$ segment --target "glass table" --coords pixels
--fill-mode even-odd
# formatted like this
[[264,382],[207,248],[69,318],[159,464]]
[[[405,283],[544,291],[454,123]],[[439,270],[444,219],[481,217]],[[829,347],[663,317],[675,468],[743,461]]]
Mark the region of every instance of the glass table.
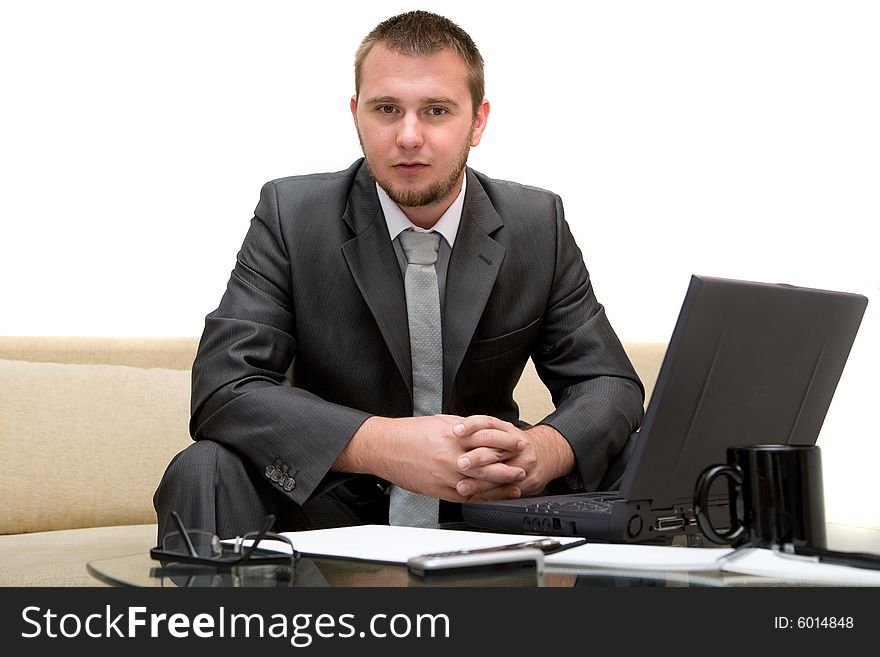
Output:
[[[164,565],[154,560],[145,552],[91,561],[87,564],[88,572],[100,582],[116,586],[157,587],[480,587],[716,587],[792,586],[785,581],[719,572],[653,571],[619,571],[600,568],[566,568],[548,567],[540,574],[533,568],[525,567],[430,575],[423,577],[412,576],[404,565],[310,556],[300,558],[293,569],[285,566],[246,566],[224,570],[206,566]],[[880,530],[828,523],[828,547],[837,550],[880,552]]]

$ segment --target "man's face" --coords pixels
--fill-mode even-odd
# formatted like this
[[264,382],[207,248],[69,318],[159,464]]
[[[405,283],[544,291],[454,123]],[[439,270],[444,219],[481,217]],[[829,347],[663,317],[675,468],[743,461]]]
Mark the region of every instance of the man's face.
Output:
[[475,116],[473,112],[465,62],[458,54],[446,49],[430,56],[412,56],[390,51],[380,43],[375,45],[362,63],[359,96],[351,98],[351,109],[367,164],[373,177],[397,204],[404,208],[423,208],[418,214],[431,213],[436,221],[459,193],[469,149],[479,144],[489,111],[488,101],[483,100]]

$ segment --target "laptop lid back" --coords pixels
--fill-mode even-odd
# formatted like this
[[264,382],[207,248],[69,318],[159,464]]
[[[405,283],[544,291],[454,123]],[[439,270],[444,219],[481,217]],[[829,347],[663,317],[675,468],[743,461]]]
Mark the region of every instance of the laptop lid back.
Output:
[[691,500],[696,478],[708,464],[724,462],[728,445],[773,443],[815,444],[867,305],[867,299],[861,295],[789,286],[693,276],[679,314],[637,443],[621,483],[620,493],[628,500],[652,500],[653,508],[663,508]]

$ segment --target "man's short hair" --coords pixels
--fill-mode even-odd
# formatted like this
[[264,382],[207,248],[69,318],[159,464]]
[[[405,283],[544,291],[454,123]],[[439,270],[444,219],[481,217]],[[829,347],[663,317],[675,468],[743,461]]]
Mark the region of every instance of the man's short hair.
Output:
[[362,66],[367,55],[376,44],[380,43],[393,52],[416,56],[432,55],[444,49],[450,49],[462,57],[466,64],[474,114],[476,113],[485,95],[484,61],[472,39],[463,29],[445,17],[425,11],[418,10],[397,15],[386,20],[375,27],[362,41],[355,55],[355,76],[356,96],[359,92]]

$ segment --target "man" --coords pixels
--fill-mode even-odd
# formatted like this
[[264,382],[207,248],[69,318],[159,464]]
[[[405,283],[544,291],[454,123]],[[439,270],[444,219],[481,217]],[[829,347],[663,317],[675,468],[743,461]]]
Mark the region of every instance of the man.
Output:
[[[178,510],[187,525],[232,535],[257,528],[267,511],[277,515],[281,529],[304,529],[370,522],[427,525],[456,519],[457,502],[537,494],[550,485],[594,488],[642,416],[643,389],[594,294],[580,253],[565,223],[560,198],[549,192],[491,179],[465,167],[469,150],[479,144],[489,116],[481,56],[469,36],[445,18],[417,10],[382,22],[365,38],[356,55],[356,92],[350,108],[365,157],[343,172],[279,179],[266,184],[220,307],[208,316],[194,367],[191,432],[196,442],[173,459],[154,498],[163,536],[171,510]],[[535,428],[522,426],[511,393],[530,355],[558,409]]]

